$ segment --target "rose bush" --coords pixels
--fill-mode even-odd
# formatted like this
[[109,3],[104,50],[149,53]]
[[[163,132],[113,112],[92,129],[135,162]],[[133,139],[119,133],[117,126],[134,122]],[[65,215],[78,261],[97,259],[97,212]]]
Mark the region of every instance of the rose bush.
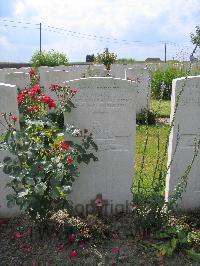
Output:
[[71,99],[77,92],[69,87],[61,87],[57,85],[52,85],[51,90],[55,91],[58,97],[57,102],[49,96],[42,93],[42,89],[39,85],[35,85],[30,88],[24,88],[18,96],[18,101],[19,109],[22,114],[24,125],[19,131],[16,126],[17,122],[17,118],[11,114],[2,114],[3,119],[0,123],[5,127],[6,133],[2,135],[1,148],[9,150],[10,155],[3,159],[3,171],[10,176],[11,180],[7,185],[13,189],[13,193],[7,195],[8,206],[11,207],[17,204],[23,212],[27,213],[36,221],[45,221],[53,211],[69,207],[69,203],[68,196],[71,190],[73,182],[79,175],[79,169],[78,165],[83,162],[88,164],[92,158],[95,162],[98,158],[91,152],[98,149],[92,138],[92,134],[85,130],[81,131],[70,124],[66,129],[69,135],[83,138],[81,144],[68,140],[58,140],[60,131],[56,123],[52,121],[50,116],[47,111],[49,109],[54,109],[57,114],[65,111],[70,112],[74,106]]

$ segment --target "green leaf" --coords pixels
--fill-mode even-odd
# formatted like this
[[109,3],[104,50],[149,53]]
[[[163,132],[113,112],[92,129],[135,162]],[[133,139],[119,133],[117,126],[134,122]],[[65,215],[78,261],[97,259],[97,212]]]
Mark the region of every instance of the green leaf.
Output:
[[60,195],[58,190],[56,189],[58,188],[52,188],[51,192],[50,193],[51,197],[54,199],[58,199]]
[[63,186],[61,189],[61,191],[67,194],[71,192],[72,188],[71,186]]
[[8,194],[6,197],[7,200],[10,201],[15,200],[15,196],[11,194]]
[[193,260],[197,262],[200,262],[200,253],[195,252],[195,251],[191,249],[189,250],[185,250],[187,255]]
[[34,191],[38,194],[42,196],[47,188],[46,183],[42,182],[38,184],[35,186],[35,187]]
[[28,189],[24,189],[26,190],[22,190],[22,191],[18,193],[18,197],[21,198],[19,197],[23,197],[27,195],[28,195],[29,191]]
[[33,178],[31,177],[26,177],[26,183],[29,185],[35,185],[35,182]]
[[3,161],[5,164],[9,164],[13,162],[12,161],[11,157],[7,156],[3,159]]
[[12,172],[12,167],[7,165],[4,165],[3,170],[4,173],[7,174],[11,174]]

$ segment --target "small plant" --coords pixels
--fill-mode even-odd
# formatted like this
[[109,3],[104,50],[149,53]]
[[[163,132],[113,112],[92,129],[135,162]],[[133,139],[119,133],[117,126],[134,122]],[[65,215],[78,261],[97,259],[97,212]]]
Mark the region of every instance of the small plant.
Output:
[[[169,65],[167,69],[166,70],[162,69],[158,69],[156,70],[152,73],[151,86],[151,91],[152,97],[156,99],[160,99],[162,94],[162,99],[165,100],[169,100],[171,99],[172,85],[172,80],[176,78],[184,76],[186,73],[186,71],[181,67],[179,67],[179,68],[173,65]],[[163,88],[163,93],[162,91]]]
[[68,64],[68,60],[65,54],[63,53],[57,52],[53,50],[49,51],[38,51],[34,52],[31,58],[31,63],[33,67],[46,66],[52,67],[62,65],[66,65]]
[[96,59],[95,57],[95,62],[100,64],[104,64],[107,70],[110,70],[110,66],[114,63],[117,57],[117,55],[108,51],[108,48],[106,48],[102,54],[97,54]]
[[139,125],[146,125],[144,124],[151,125],[155,125],[156,123],[156,115],[152,112],[149,110],[145,108],[146,109],[144,109],[139,113],[136,115],[136,123]]
[[166,227],[159,231],[154,235],[155,239],[159,241],[158,243],[152,244],[152,245],[156,250],[156,256],[159,257],[171,257],[175,251],[183,249],[185,250],[187,255],[191,257],[194,260],[200,262],[200,249],[200,232],[191,228],[190,227],[189,225],[184,222],[180,219],[172,219],[171,217],[170,225],[169,223]]

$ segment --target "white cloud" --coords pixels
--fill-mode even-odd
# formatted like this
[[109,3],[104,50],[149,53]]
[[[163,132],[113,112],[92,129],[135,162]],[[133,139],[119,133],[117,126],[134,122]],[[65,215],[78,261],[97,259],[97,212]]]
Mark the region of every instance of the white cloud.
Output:
[[[54,26],[69,28],[77,31],[93,33],[103,33],[118,37],[123,36],[123,33],[129,29],[131,34],[139,27],[147,25],[157,19],[161,15],[169,14],[169,22],[170,26],[165,28],[171,28],[173,24],[173,32],[181,27],[179,18],[183,15],[192,16],[192,12],[198,7],[199,0],[167,0],[163,1],[157,0],[108,0],[64,0],[60,1],[56,0],[31,0],[27,1],[23,0],[15,0],[15,8],[14,15],[18,18],[22,18],[34,21],[35,22],[42,22]],[[163,24],[158,25],[158,30],[164,26],[165,20]],[[183,27],[181,29],[182,32]]]
[[[157,41],[161,40],[182,41],[189,41],[189,33],[194,30],[195,25],[198,23],[198,11],[200,11],[200,0],[163,0],[92,0],[34,0],[14,0],[13,10],[13,15],[16,20],[26,21],[36,23],[42,22],[44,27],[44,24],[56,27],[65,28],[69,30],[94,35],[100,35],[115,38],[132,40],[140,38],[142,40],[153,40]],[[50,35],[44,32],[42,41],[45,49],[51,48],[63,51],[67,53],[71,60],[79,58],[83,59],[87,53],[100,51],[107,45],[106,42],[100,42],[68,37],[62,37],[55,33]],[[147,45],[139,47],[136,55],[131,56],[138,58],[145,58],[154,53],[153,57],[160,53],[152,46]],[[119,44],[118,46],[110,45],[108,46],[115,47],[118,53],[124,51],[124,57],[128,52],[135,51],[134,45],[132,47]],[[52,36],[51,40],[48,36]]]
[[15,45],[8,40],[6,36],[0,35],[0,50],[3,50],[5,53],[5,51],[9,51],[13,49],[15,49]]

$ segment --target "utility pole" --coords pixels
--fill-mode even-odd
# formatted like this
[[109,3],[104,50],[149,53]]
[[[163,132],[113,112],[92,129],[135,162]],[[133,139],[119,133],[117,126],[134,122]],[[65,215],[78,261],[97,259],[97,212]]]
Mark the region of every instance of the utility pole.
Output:
[[166,42],[165,45],[165,64],[166,62],[166,53],[167,49],[166,46]]
[[42,24],[40,22],[40,54],[42,50],[41,45],[41,34],[42,28]]

